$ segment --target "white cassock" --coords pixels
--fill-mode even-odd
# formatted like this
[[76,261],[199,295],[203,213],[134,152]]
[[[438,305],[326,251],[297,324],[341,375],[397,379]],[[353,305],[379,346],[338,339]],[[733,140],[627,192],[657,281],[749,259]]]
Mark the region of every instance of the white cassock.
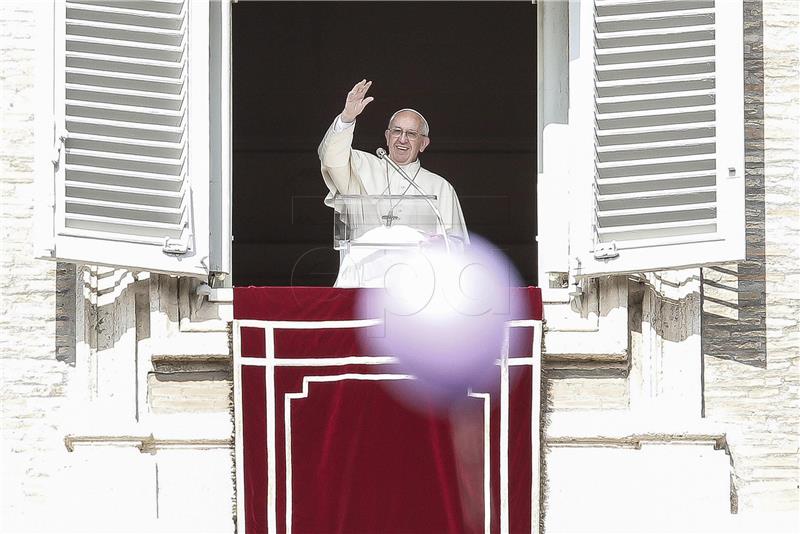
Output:
[[[334,194],[351,195],[420,195],[397,171],[375,155],[352,148],[354,123],[344,123],[337,117],[326,133],[318,149],[322,176],[330,192],[325,199],[325,205],[334,207]],[[419,159],[401,167],[426,194],[437,196],[436,204],[444,224],[444,229],[452,242],[469,244],[469,239],[461,207],[454,189],[444,178],[421,167]],[[334,287],[382,287],[387,266],[391,263],[385,254],[360,254],[352,250],[342,253],[338,277]],[[413,220],[415,215],[411,211],[415,209],[431,209],[417,204],[400,202],[392,212],[399,218],[392,229],[379,228],[373,231],[391,239],[392,234],[404,240],[403,220]],[[339,190],[335,183],[347,183],[345,190]]]

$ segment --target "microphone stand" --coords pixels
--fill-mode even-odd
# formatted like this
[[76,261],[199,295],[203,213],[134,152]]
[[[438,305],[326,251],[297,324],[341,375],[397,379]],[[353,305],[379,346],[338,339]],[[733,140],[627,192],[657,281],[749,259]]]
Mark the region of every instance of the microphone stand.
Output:
[[[395,163],[388,155],[385,149],[380,148],[376,150],[376,154],[379,158],[384,160],[418,191],[424,197],[430,196],[426,192],[411,179],[400,166]],[[438,209],[428,198],[424,198],[434,213],[441,228],[444,240],[446,252],[449,254],[451,250],[449,241],[443,219]]]

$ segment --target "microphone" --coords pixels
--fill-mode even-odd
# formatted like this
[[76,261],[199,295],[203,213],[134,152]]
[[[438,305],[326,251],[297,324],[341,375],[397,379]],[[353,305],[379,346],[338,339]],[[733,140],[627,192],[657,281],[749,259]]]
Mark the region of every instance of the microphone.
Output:
[[[381,147],[376,150],[377,157],[385,161],[395,170],[412,186],[422,195],[426,197],[429,195],[409,177],[401,167],[388,157],[386,150]],[[432,203],[430,199],[426,198],[425,199],[429,206],[433,211],[441,228],[445,246],[447,253],[450,253],[450,245],[443,219],[437,207]]]
[[385,149],[379,147],[376,151],[377,158],[383,159],[407,181],[421,194],[427,196],[427,193],[422,190],[405,172],[402,168],[393,161],[388,155]]

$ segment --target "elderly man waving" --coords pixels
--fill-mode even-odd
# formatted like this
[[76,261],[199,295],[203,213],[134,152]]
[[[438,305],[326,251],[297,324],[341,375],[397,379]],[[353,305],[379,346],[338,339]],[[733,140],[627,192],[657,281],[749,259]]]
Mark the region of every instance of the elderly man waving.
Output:
[[[336,193],[351,195],[419,195],[417,188],[429,195],[435,195],[446,235],[468,243],[468,236],[461,207],[454,189],[444,178],[423,168],[418,157],[431,144],[428,122],[420,113],[412,109],[401,109],[391,116],[385,134],[389,157],[418,187],[413,186],[387,162],[372,154],[353,149],[352,142],[356,119],[374,99],[366,94],[372,85],[372,81],[362,80],[348,93],[343,110],[336,118],[326,133],[319,147],[322,175],[329,192],[325,200],[326,205],[333,207],[333,197]],[[359,266],[348,265],[343,259],[336,287],[348,287],[370,285],[363,283],[363,276],[352,276]]]

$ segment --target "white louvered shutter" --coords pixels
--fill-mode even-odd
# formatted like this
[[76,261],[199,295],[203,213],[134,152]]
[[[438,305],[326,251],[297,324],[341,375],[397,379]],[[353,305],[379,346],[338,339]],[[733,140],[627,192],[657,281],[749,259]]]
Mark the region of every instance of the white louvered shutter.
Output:
[[189,0],[69,0],[56,5],[55,24],[56,39],[54,80],[56,128],[57,144],[54,152],[55,178],[52,257],[56,259],[180,274],[205,275],[208,271],[209,122],[208,117],[208,3]]
[[592,43],[594,120],[593,213],[589,246],[580,256],[582,275],[667,269],[744,259],[744,165],[742,1],[734,0],[596,0],[581,14],[591,22],[583,25],[582,36]]

